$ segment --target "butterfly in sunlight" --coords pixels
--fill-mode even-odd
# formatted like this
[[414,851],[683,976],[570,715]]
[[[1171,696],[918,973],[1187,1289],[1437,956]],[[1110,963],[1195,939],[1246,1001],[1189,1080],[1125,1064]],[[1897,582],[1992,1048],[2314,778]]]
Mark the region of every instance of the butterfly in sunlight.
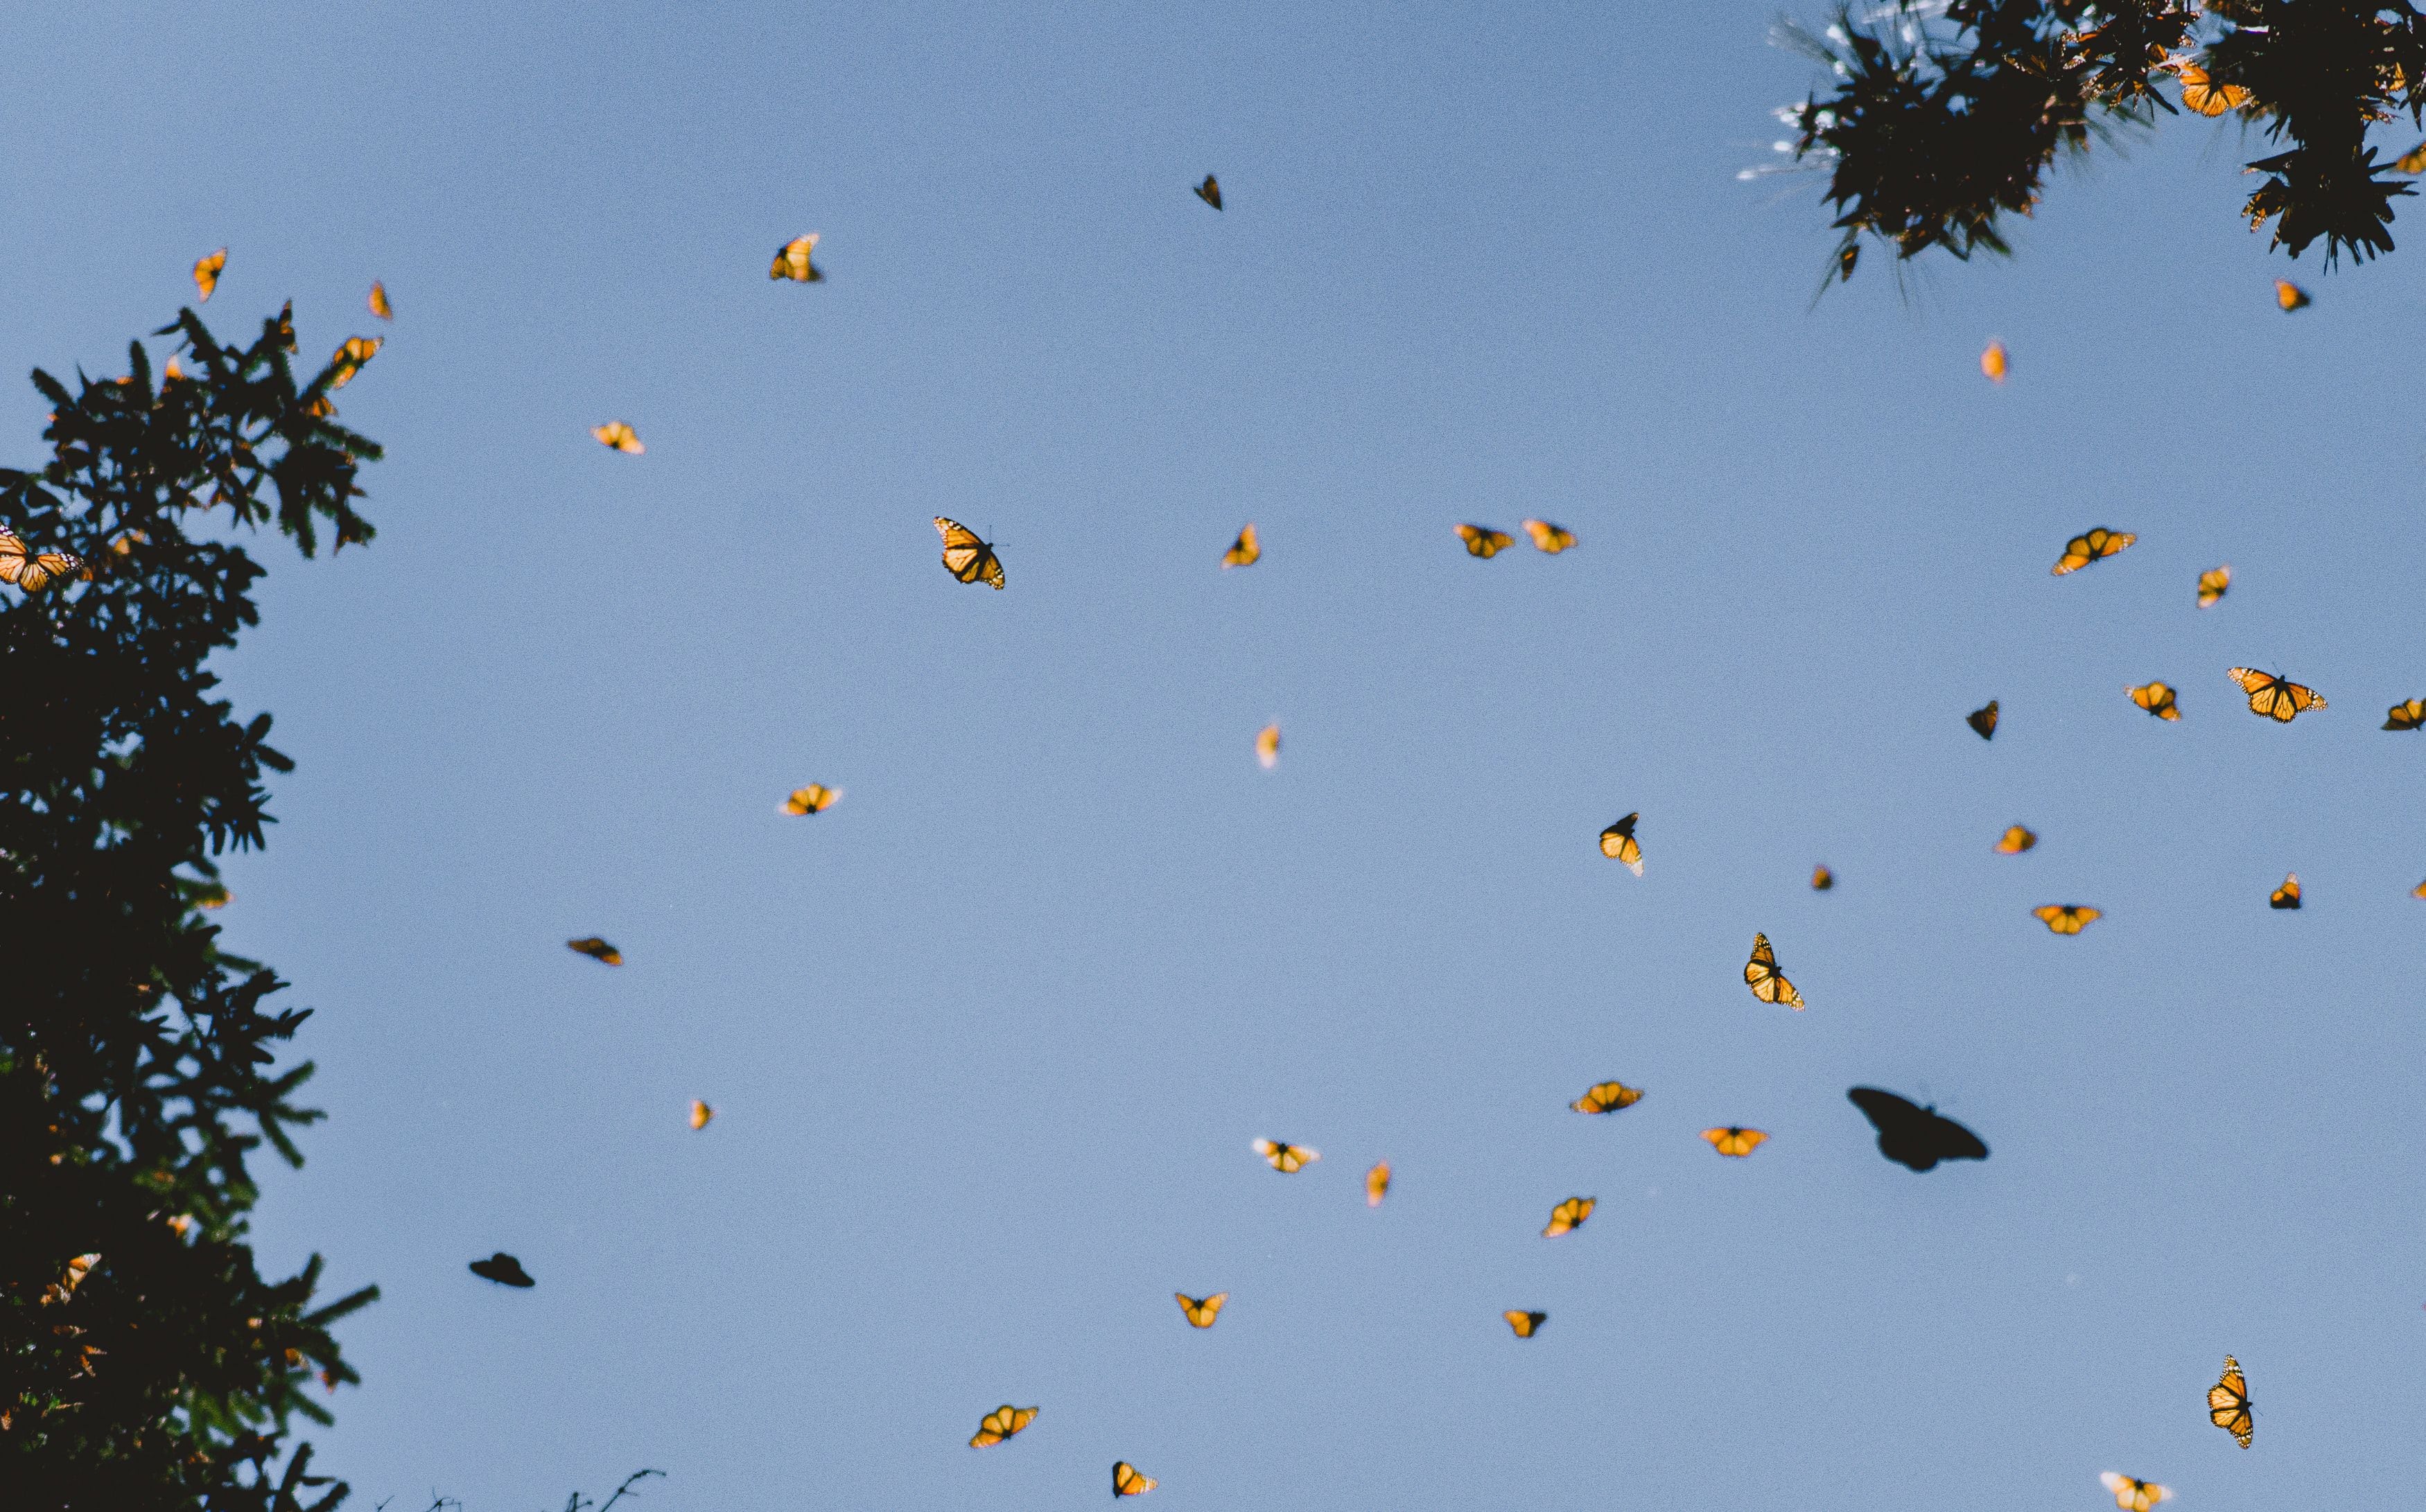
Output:
[[960,523],[946,517],[934,517],[933,522],[943,540],[942,562],[952,575],[963,584],[974,584],[981,581],[999,590],[1005,587],[1005,573],[992,545]]
[[392,304],[381,281],[375,281],[370,290],[366,302],[368,310],[380,319],[393,321]]
[[331,391],[343,387],[349,382],[384,344],[381,338],[352,337],[347,340],[333,354],[331,362],[332,372],[329,385]]
[[1191,1297],[1183,1293],[1173,1293],[1189,1325],[1201,1330],[1212,1327],[1227,1296],[1227,1293],[1217,1293],[1203,1298]]
[[1810,878],[1810,885],[1813,890],[1822,892],[1832,890],[1836,883],[1836,877],[1832,870],[1824,864],[1816,865]]
[[470,1262],[468,1267],[475,1275],[498,1284],[522,1289],[535,1287],[535,1281],[524,1269],[517,1258],[509,1253],[500,1251],[484,1260]]
[[1600,832],[1599,844],[1604,857],[1623,861],[1638,877],[1642,875],[1642,852],[1634,832],[1640,816],[1638,812],[1630,812]]
[[2426,899],[2426,881],[2422,881],[2419,885],[2412,891],[2411,895],[2420,899]]
[[1539,1311],[1528,1311],[1511,1310],[1502,1314],[1518,1339],[1529,1339],[1546,1320],[1546,1313]]
[[2115,1496],[2116,1505],[2127,1512],[2148,1512],[2159,1503],[2168,1499],[2174,1494],[2168,1487],[2105,1471],[2100,1476],[2101,1483]]
[[2062,555],[2051,570],[2051,575],[2068,575],[2095,561],[2115,555],[2136,542],[2136,534],[2113,531],[2102,526],[2095,527],[2068,540]]
[[637,455],[644,452],[645,448],[632,426],[623,421],[615,420],[592,428],[592,436],[605,446],[624,453]]
[[2008,376],[2010,366],[2008,351],[2000,340],[1992,340],[1981,354],[1980,365],[1984,376],[1994,382],[2002,384]]
[[2204,116],[2220,116],[2246,105],[2251,97],[2248,88],[2237,84],[2217,85],[2207,71],[2186,61],[2178,65],[2176,72],[2180,84],[2182,105]]
[[1116,1498],[1143,1494],[1158,1486],[1158,1480],[1144,1475],[1125,1461],[1115,1462],[1112,1471],[1113,1493]]
[[2031,849],[2037,843],[2038,837],[2025,827],[2017,824],[2009,827],[1997,843],[1995,848],[1999,854],[2018,854]]
[[2426,726],[2426,700],[2411,699],[2404,702],[2393,704],[2388,710],[2386,721],[2381,728],[2386,731],[2401,731],[2415,732]]
[[2394,161],[2393,167],[2400,172],[2413,174],[2426,172],[2426,142],[2422,142]]
[[1704,1130],[1701,1134],[1721,1155],[1735,1158],[1744,1158],[1770,1137],[1765,1131],[1736,1126]]
[[2274,285],[2276,299],[2279,308],[2286,313],[2294,312],[2309,306],[2313,302],[2311,297],[2301,287],[2288,281],[2276,280]]
[[603,939],[595,936],[567,941],[568,948],[610,966],[620,966],[623,959],[617,948]]
[[207,302],[214,292],[219,277],[227,263],[227,249],[223,247],[216,251],[198,260],[193,266],[192,276],[199,292],[199,302]]
[[978,1433],[968,1441],[972,1448],[990,1447],[1002,1442],[1025,1430],[1038,1415],[1038,1407],[1017,1407],[1008,1403],[982,1417]]
[[1224,554],[1221,563],[1223,569],[1252,565],[1260,558],[1260,548],[1255,527],[1251,521],[1242,527],[1231,547]]
[[2126,692],[2134,703],[2152,716],[2170,721],[2177,721],[2180,717],[2176,703],[2176,691],[2161,680],[2143,685],[2127,685]]
[[2208,1401],[2212,1424],[2231,1434],[2243,1449],[2250,1447],[2253,1435],[2253,1405],[2248,1393],[2246,1377],[2236,1359],[2229,1353],[2224,1359],[2219,1382],[2208,1391]]
[[843,790],[814,783],[791,792],[780,808],[781,812],[796,816],[813,816],[833,806],[843,796]]
[[2248,696],[2249,709],[2255,714],[2287,723],[2307,709],[2327,707],[2326,700],[2311,688],[2286,681],[2278,675],[2265,673],[2243,668],[2229,668],[2229,674]]
[[38,592],[57,579],[73,577],[90,580],[92,571],[79,557],[65,552],[34,552],[13,533],[0,527],[0,581],[14,585],[28,593]]
[[1582,1226],[1596,1207],[1596,1198],[1577,1197],[1565,1199],[1556,1206],[1546,1226],[1542,1231],[1542,1236],[1546,1238],[1561,1236]]
[[1801,1011],[1804,1005],[1803,998],[1790,981],[1779,973],[1774,951],[1764,934],[1757,932],[1750,958],[1744,970],[1744,979],[1755,998],[1764,1003],[1781,1004]]
[[1383,1202],[1391,1185],[1392,1170],[1388,1162],[1384,1160],[1378,1163],[1367,1171],[1366,1179],[1366,1190],[1368,1208],[1378,1208]]
[[1272,1168],[1283,1173],[1294,1173],[1321,1158],[1318,1150],[1267,1138],[1257,1138],[1253,1145],[1254,1151],[1270,1165]]
[[1223,210],[1221,192],[1215,175],[1208,173],[1201,184],[1192,188],[1198,198],[1217,211]]
[[2270,894],[2269,907],[2275,909],[2299,909],[2302,906],[2302,892],[2296,874],[2288,874],[2284,882]]
[[2087,924],[2102,916],[2098,909],[2083,905],[2045,905],[2032,909],[2033,916],[2041,920],[2051,932],[2061,935],[2078,935]]
[[1965,716],[1965,722],[1984,740],[1992,740],[2000,716],[1998,700],[1993,699],[1984,706]]
[[1573,1111],[1593,1115],[1609,1114],[1633,1105],[1644,1095],[1642,1089],[1629,1087],[1617,1081],[1608,1081],[1592,1086],[1578,1099],[1569,1104]]
[[689,1126],[694,1132],[704,1129],[715,1116],[714,1108],[703,1101],[694,1099],[690,1103],[689,1116]]
[[221,883],[214,881],[206,884],[196,891],[193,896],[194,906],[206,910],[214,910],[224,908],[233,901],[233,893]]
[[1520,527],[1526,531],[1536,549],[1545,554],[1556,555],[1574,546],[1577,540],[1571,532],[1554,523],[1535,519],[1527,519],[1520,522]]
[[1280,727],[1276,724],[1271,724],[1258,732],[1254,743],[1255,752],[1259,764],[1267,771],[1276,767],[1281,746]]
[[1455,526],[1455,532],[1464,542],[1470,555],[1479,558],[1490,558],[1512,544],[1512,538],[1506,533],[1490,527],[1462,523]]
[[818,238],[817,233],[812,233],[796,237],[780,249],[774,256],[769,274],[770,280],[789,280],[804,283],[823,281],[824,274],[813,265],[812,256]]
[[2227,593],[2231,579],[2231,568],[2225,564],[2201,573],[2197,583],[2196,603],[2201,609],[2211,607]]
[[1876,1128],[1878,1147],[1884,1157],[1916,1172],[1927,1172],[1942,1160],[1985,1160],[1989,1149],[1968,1129],[1928,1107],[1919,1106],[1896,1094],[1869,1086],[1854,1086],[1846,1094]]

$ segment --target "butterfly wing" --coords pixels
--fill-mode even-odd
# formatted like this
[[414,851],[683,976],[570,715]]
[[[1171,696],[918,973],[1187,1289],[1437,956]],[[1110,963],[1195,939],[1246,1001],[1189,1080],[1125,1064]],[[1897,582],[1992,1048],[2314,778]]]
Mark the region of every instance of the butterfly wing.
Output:
[[1542,1323],[1547,1320],[1545,1312],[1511,1310],[1504,1312],[1503,1316],[1518,1339],[1531,1338]]
[[2227,564],[2201,573],[2197,587],[2197,605],[2201,608],[2211,607],[2224,596],[2230,585],[2231,570]]
[[2298,909],[2302,905],[2302,892],[2295,873],[2287,875],[2286,881],[2270,894],[2270,907],[2278,909]]
[[2253,1426],[2252,1410],[2245,1375],[2232,1356],[2226,1355],[2218,1384],[2210,1389],[2208,1395],[2211,1423],[2233,1435],[2241,1448],[2250,1447]]
[[1113,1494],[1118,1497],[1142,1494],[1155,1488],[1158,1483],[1156,1479],[1144,1475],[1125,1461],[1120,1461],[1113,1468]]
[[199,292],[199,302],[207,302],[215,290],[216,284],[227,263],[227,248],[222,248],[200,260],[193,265],[192,276]]
[[1546,554],[1556,555],[1575,545],[1575,538],[1571,532],[1552,523],[1528,518],[1520,523],[1535,548]]
[[1254,525],[1250,523],[1242,527],[1232,546],[1224,555],[1221,565],[1225,569],[1254,564],[1260,557],[1259,542]]
[[1606,858],[1621,861],[1638,877],[1642,875],[1642,852],[1634,832],[1640,814],[1636,813],[1629,813],[1602,831],[1599,837],[1600,849]]
[[2387,718],[2382,729],[2388,731],[2417,731],[2426,726],[2426,700],[2414,699],[2391,706],[2387,712]]
[[1367,1199],[1369,1208],[1379,1208],[1388,1192],[1391,1181],[1391,1168],[1388,1161],[1381,1161],[1368,1170],[1366,1180]]
[[1203,201],[1220,212],[1223,207],[1221,193],[1216,176],[1208,173],[1201,185],[1194,187],[1194,192]]
[[1985,706],[1965,716],[1966,723],[1984,740],[1992,739],[1997,724],[1999,716],[1999,705],[1997,700],[1992,699]]

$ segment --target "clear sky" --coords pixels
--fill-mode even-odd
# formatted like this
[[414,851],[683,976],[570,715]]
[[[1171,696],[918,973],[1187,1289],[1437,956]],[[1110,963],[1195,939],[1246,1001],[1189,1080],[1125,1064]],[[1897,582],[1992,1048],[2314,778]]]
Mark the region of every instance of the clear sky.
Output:
[[[2387,703],[2426,693],[2416,348],[2424,252],[2328,275],[2243,230],[2238,128],[2193,120],[2059,178],[2011,262],[1933,263],[1901,294],[1881,265],[1811,304],[1833,244],[1814,180],[1739,184],[1817,69],[1765,43],[1775,6],[297,4],[27,8],[8,18],[0,372],[106,370],[190,298],[194,257],[231,249],[210,320],[240,336],[291,295],[307,355],[361,332],[392,338],[341,405],[391,456],[367,474],[373,547],[308,565],[266,539],[265,618],[224,671],[291,756],[267,851],[233,863],[227,942],[291,977],[328,1121],[258,1215],[265,1269],[327,1254],[331,1290],[383,1289],[342,1334],[364,1375],[318,1442],[362,1500],[531,1512],[653,1465],[661,1508],[1056,1509],[1104,1497],[1116,1457],[1161,1480],[1148,1508],[2096,1508],[2107,1468],[2170,1483],[2187,1510],[2393,1504],[2426,1482],[2414,1374],[2426,1326],[2418,1184],[2426,738],[2379,732]],[[1936,1102],[1994,1155],[1917,1177],[1882,1160],[1844,1089],[1865,1082]],[[2332,700],[2287,729],[2250,717],[2225,668],[2279,668]],[[999,541],[1009,590],[957,586],[937,564],[939,512]],[[2207,1423],[2202,1395],[2228,1350],[2250,1371],[2258,1440],[2246,1454]],[[1452,523],[1563,523],[1577,549],[1470,560]],[[1810,1007],[1756,1005],[1739,974],[1761,929]],[[2053,579],[2064,539],[2096,523],[2139,533],[2126,555]],[[37,458],[40,400],[0,385],[0,458]],[[772,250],[813,230],[827,283],[771,283]],[[1005,1401],[1043,1409],[1014,1443],[972,1453],[978,1417]],[[1594,833],[1639,809],[1645,877],[1599,857]],[[2157,677],[2180,687],[2181,722],[2149,719],[2121,691]],[[1648,1096],[1598,1120],[1565,1103],[1610,1076]],[[507,1293],[463,1268],[503,1247],[540,1283]],[[1695,1137],[1734,1121],[1774,1135],[1741,1163]],[[1256,1161],[1262,1134],[1324,1152],[1293,1178]],[[2048,901],[2107,910],[2075,940],[2029,917]],[[1173,1291],[1231,1294],[1213,1330],[1186,1327]],[[849,795],[813,821],[774,812],[812,780]],[[1568,1195],[1600,1198],[1579,1233],[1537,1237]],[[1225,574],[1220,552],[1252,519],[1265,560]],[[607,453],[588,428],[628,419],[648,453]],[[2235,569],[2221,606],[2192,607],[2198,571]],[[1386,1156],[1399,1183],[1369,1212],[1358,1178]],[[591,932],[622,946],[620,971],[564,950]],[[2005,723],[1984,745],[1961,716],[1995,696]],[[2042,834],[2028,856],[1991,852],[2010,822]],[[1977,367],[1991,336],[2014,354],[2001,388]],[[1275,718],[1286,744],[1268,775],[1251,743]],[[2305,909],[2264,906],[2297,869]],[[2317,296],[2285,316],[2273,276]]]

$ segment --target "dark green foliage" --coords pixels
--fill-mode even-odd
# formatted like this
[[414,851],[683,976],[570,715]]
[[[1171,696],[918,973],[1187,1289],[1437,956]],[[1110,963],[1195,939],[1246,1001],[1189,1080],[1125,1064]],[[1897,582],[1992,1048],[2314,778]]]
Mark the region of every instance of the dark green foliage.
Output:
[[[256,1193],[246,1160],[263,1141],[299,1165],[289,1130],[319,1117],[291,1102],[312,1067],[271,1065],[310,1010],[272,1005],[282,984],[268,968],[222,953],[198,904],[216,893],[216,855],[262,844],[265,772],[291,764],[267,743],[270,717],[235,718],[204,664],[257,618],[249,591],[263,569],[227,536],[271,521],[310,556],[324,527],[337,548],[373,535],[352,507],[357,466],[379,448],[333,424],[324,397],[333,368],[299,389],[288,361],[295,334],[283,311],[248,348],[222,347],[190,310],[171,328],[186,374],[157,381],[143,346],[131,346],[129,378],[64,384],[39,371],[33,380],[53,405],[50,463],[37,473],[0,470],[0,522],[32,549],[72,552],[91,569],[31,593],[0,586],[0,1488],[6,1506],[281,1512],[333,1506],[345,1489],[307,1473],[308,1444],[279,1456],[292,1414],[328,1422],[314,1383],[353,1380],[328,1326],[376,1296],[371,1288],[316,1308],[317,1256],[295,1278],[264,1279],[244,1239]],[[79,1285],[62,1285],[73,1256],[101,1257]]]
[[1800,37],[1833,70],[1835,89],[1795,106],[1795,157],[1827,166],[1841,240],[1835,264],[1839,279],[1852,276],[1866,233],[1892,246],[1900,260],[1939,246],[1965,259],[1975,249],[2008,250],[1999,224],[2011,213],[2030,214],[2059,152],[2086,150],[2094,134],[2182,113],[2156,84],[2187,65],[2248,96],[2233,112],[2287,150],[2248,165],[2268,176],[2243,206],[2254,229],[2272,222],[2272,241],[2296,256],[2322,237],[2328,263],[2343,251],[2359,260],[2393,249],[2391,199],[2413,192],[2364,141],[2369,128],[2405,112],[2416,129],[2426,107],[2426,17],[2403,0],[1959,0],[1938,8],[1902,0],[1868,12],[1868,26],[1844,8],[1825,38]]

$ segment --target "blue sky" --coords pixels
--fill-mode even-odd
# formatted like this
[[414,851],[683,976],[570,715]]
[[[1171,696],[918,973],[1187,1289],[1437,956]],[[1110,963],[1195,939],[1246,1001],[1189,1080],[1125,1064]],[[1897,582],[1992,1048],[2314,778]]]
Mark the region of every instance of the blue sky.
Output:
[[[327,1253],[332,1288],[382,1287],[344,1335],[365,1377],[318,1441],[363,1501],[534,1509],[655,1465],[661,1507],[1050,1508],[1102,1495],[1116,1457],[1160,1478],[1150,1507],[1471,1508],[1548,1498],[1751,1509],[2096,1508],[2102,1469],[2167,1481],[2188,1509],[2384,1504],[2426,1477],[2410,1403],[2426,1293],[2417,1194],[2424,738],[2379,732],[2386,704],[2422,694],[2417,252],[2327,275],[2242,230],[2238,130],[2194,121],[2063,173],[2010,261],[1863,276],[1811,304],[1833,242],[1812,184],[1739,182],[1815,70],[1765,43],[1772,6],[1103,7],[133,5],[12,16],[1,243],[19,284],[0,368],[107,371],[186,299],[194,257],[231,248],[210,319],[237,334],[292,296],[306,351],[391,336],[341,407],[391,453],[368,476],[375,545],[307,566],[266,541],[265,619],[224,671],[293,757],[268,850],[232,864],[228,942],[291,977],[328,1121],[259,1214],[265,1267]],[[1917,1178],[1879,1159],[1847,1086],[1933,1099],[1995,1155]],[[2242,713],[2229,666],[2281,668],[2332,701],[2287,729]],[[936,565],[935,513],[999,541],[1009,590],[962,587]],[[2259,1438],[2245,1454],[2205,1422],[2202,1395],[2227,1350],[2250,1370]],[[1567,524],[1576,551],[1468,559],[1453,523]],[[1803,1015],[1753,1003],[1739,973],[1759,929],[1810,1003]],[[2138,532],[2131,552],[2062,580],[2046,567],[2092,523]],[[978,1455],[963,1442],[997,1403],[1042,1407],[1026,1436]],[[770,283],[773,249],[810,230],[829,282]],[[1593,834],[1639,809],[1646,877],[1600,858]],[[35,456],[41,403],[0,387],[9,461]],[[1750,1161],[1722,1162],[1694,1134],[1740,1120],[1774,1134]],[[1564,1104],[1609,1076],[1649,1094],[1605,1120]],[[2150,720],[2121,691],[2156,677],[2181,688],[2181,723]],[[501,1247],[540,1280],[507,1294],[462,1268]],[[2027,910],[2078,900],[2108,916],[2059,941]],[[1262,1134],[1325,1152],[1285,1179],[1248,1149]],[[1232,1294],[1215,1329],[1186,1328],[1172,1292]],[[815,821],[774,812],[811,780],[849,790]],[[1567,1195],[1601,1200],[1581,1232],[1536,1237]],[[562,948],[594,931],[628,957],[610,972]],[[2228,560],[2231,596],[2196,611],[2195,574]],[[1399,1184],[1371,1213],[1358,1177],[1386,1156]],[[639,429],[642,458],[590,441],[609,417]],[[1984,746],[1961,716],[1995,696],[2005,724]],[[1216,569],[1249,519],[1265,560]],[[2273,308],[2278,274],[2317,295],[2297,316]],[[1976,366],[1991,336],[2014,354],[2001,388]],[[1267,775],[1251,740],[1276,719],[1287,744]],[[2042,834],[2026,857],[1991,853],[2010,822]],[[2264,907],[2295,869],[2308,907]]]

